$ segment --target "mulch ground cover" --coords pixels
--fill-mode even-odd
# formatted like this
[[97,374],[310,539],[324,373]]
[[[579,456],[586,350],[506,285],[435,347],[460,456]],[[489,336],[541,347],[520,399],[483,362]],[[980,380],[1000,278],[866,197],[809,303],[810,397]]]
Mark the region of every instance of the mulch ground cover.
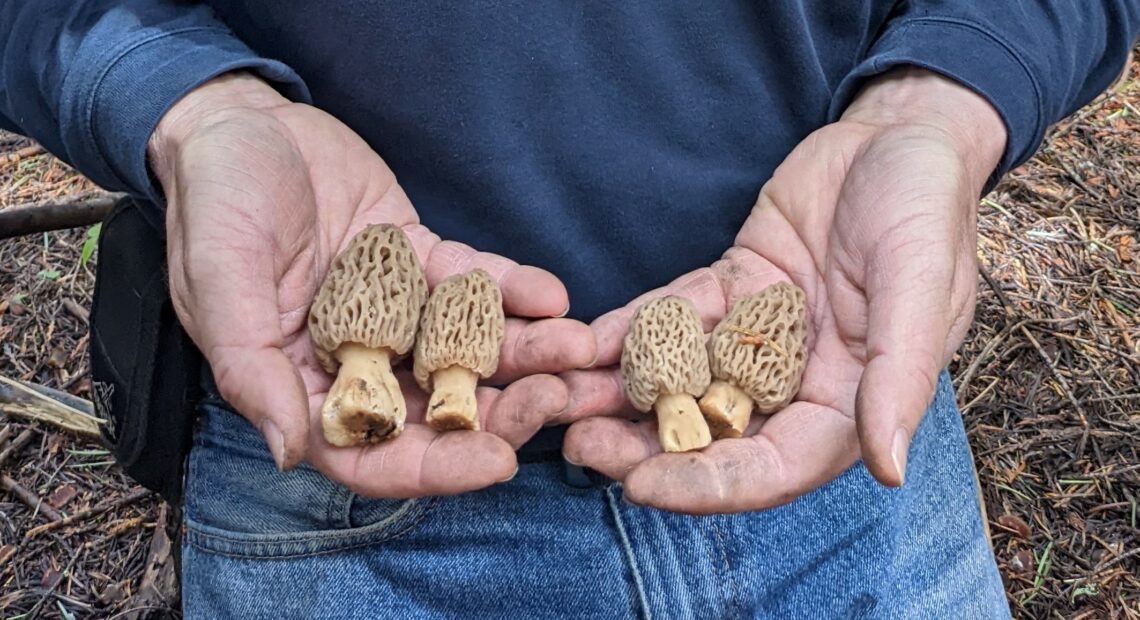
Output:
[[[978,470],[997,559],[1015,618],[1140,618],[1140,136],[1140,62],[1133,62],[1127,75],[1101,97],[1052,129],[1038,156],[1009,175],[980,205],[978,304],[974,326],[951,367]],[[171,550],[163,528],[168,514],[161,502],[125,477],[99,442],[42,423],[0,416],[0,618],[97,618],[176,617],[166,571]],[[85,228],[0,240],[0,376],[89,398],[87,314],[98,256],[83,253],[91,235]],[[99,195],[99,189],[26,139],[0,133],[0,208]]]

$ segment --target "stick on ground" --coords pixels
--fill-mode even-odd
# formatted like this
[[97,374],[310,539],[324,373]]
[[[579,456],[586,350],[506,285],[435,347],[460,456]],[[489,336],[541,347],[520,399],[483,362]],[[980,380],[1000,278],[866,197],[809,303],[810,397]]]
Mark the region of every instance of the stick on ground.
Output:
[[[70,395],[59,394],[58,399],[47,396],[45,392],[54,395],[54,391],[38,386],[31,386],[0,376],[0,413],[45,422],[88,438],[99,438],[102,420],[91,415],[93,408],[90,402]],[[60,400],[67,400],[66,404]]]
[[88,199],[65,202],[15,206],[0,210],[0,239],[41,233],[56,230],[89,226],[101,222],[109,214],[120,197],[115,194]]

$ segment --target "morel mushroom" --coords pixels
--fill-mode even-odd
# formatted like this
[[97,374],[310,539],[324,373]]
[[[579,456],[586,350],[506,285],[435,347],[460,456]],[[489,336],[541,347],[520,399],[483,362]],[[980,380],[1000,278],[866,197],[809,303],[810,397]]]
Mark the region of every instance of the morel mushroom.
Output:
[[345,250],[334,260],[310,310],[309,325],[311,338],[317,358],[324,369],[338,376],[330,389],[321,410],[322,426],[326,441],[340,447],[375,443],[397,437],[403,430],[406,417],[406,404],[391,364],[406,355],[412,348],[421,311],[427,295],[426,278],[409,241],[400,228],[385,223],[368,227],[356,235]]
[[415,349],[413,372],[417,382],[425,391],[431,393],[426,414],[427,423],[436,430],[480,430],[475,390],[479,378],[487,379],[496,371],[505,328],[505,321],[501,293],[495,281],[485,271],[478,269],[443,280],[432,292],[422,314],[420,332]]
[[701,321],[692,303],[677,296],[666,296],[650,301],[638,308],[633,317],[624,342],[621,365],[625,391],[632,405],[641,412],[655,411],[659,426],[658,437],[665,452],[681,452],[699,449],[711,443],[710,431],[697,406],[696,400],[709,385],[711,378]]
[[761,414],[773,413],[787,406],[799,390],[806,361],[806,343],[805,294],[799,287],[785,281],[768,287],[760,292],[738,300],[729,313],[714,329],[708,343],[708,352],[713,381],[699,405],[716,439],[742,437],[750,420],[754,405]]

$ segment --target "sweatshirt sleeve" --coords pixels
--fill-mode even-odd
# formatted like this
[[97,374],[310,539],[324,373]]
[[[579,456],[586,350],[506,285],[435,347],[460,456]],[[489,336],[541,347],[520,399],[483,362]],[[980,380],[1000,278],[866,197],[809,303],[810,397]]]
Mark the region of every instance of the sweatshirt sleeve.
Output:
[[1011,0],[1003,2],[988,0],[907,0],[898,3],[893,15],[857,66],[840,82],[828,117],[837,120],[865,80],[898,65],[917,65],[956,80],[985,97],[1002,116],[1008,131],[1007,148],[990,185],[1010,170],[1028,160],[1041,145],[1047,128],[1091,101],[1112,83],[1124,67],[1128,53],[1140,32],[1140,0]]
[[0,127],[28,136],[101,186],[158,201],[159,194],[146,165],[146,143],[163,114],[188,91],[222,73],[243,69],[260,75],[292,99],[308,102],[308,90],[295,72],[281,62],[257,56],[218,20],[208,7],[179,0],[0,0]]

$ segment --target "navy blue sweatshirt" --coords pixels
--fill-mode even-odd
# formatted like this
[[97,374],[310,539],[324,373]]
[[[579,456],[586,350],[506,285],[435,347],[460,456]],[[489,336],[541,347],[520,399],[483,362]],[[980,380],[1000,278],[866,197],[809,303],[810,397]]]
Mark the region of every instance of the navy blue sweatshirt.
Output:
[[710,264],[730,245],[762,185],[798,140],[838,116],[866,78],[903,63],[923,66],[960,80],[990,100],[1006,122],[1010,138],[998,175],[1025,161],[1039,145],[1046,127],[1090,100],[1117,76],[1140,28],[1140,0],[868,0],[708,1],[700,0],[385,2],[357,0],[237,0],[208,6],[171,0],[0,0],[0,125],[33,137],[102,186],[161,200],[145,168],[145,143],[162,113],[186,91],[220,73],[241,68],[261,74],[294,100],[310,102],[334,114],[364,137],[393,169],[425,223],[442,236],[552,270],[569,285],[573,317],[588,320],[691,269]]

